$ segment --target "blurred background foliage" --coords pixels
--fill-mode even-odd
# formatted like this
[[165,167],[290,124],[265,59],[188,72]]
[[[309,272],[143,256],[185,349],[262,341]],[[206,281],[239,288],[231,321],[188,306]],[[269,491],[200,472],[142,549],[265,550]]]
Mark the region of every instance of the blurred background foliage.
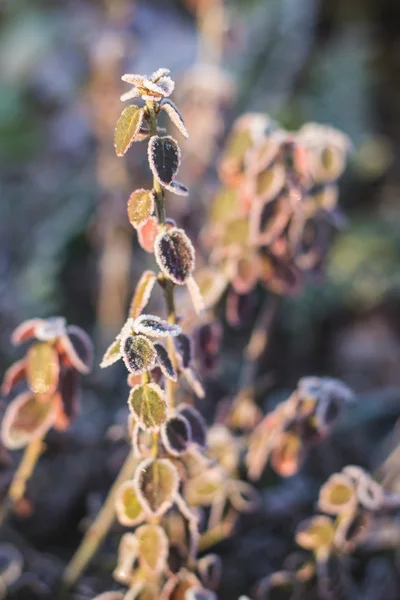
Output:
[[[308,120],[330,124],[344,131],[355,144],[347,173],[341,183],[340,204],[346,216],[346,226],[335,237],[328,263],[326,280],[308,285],[299,297],[284,299],[261,370],[272,373],[274,389],[292,389],[300,375],[321,374],[339,377],[365,396],[336,438],[320,453],[326,458],[333,443],[338,463],[356,460],[371,467],[384,458],[391,426],[400,414],[400,315],[400,2],[394,0],[233,0],[225,2],[222,63],[237,90],[219,113],[225,127],[201,180],[183,167],[182,181],[192,184],[189,202],[171,200],[171,211],[190,228],[193,236],[198,235],[213,191],[217,187],[216,157],[231,123],[242,111],[265,111],[284,126],[296,128]],[[0,9],[0,363],[2,371],[17,354],[8,344],[11,331],[23,318],[60,314],[86,329],[95,338],[97,357],[120,324],[120,305],[126,300],[125,291],[106,286],[107,297],[121,296],[117,312],[107,316],[99,306],[104,250],[108,242],[114,250],[110,266],[119,264],[118,248],[129,249],[129,261],[123,258],[131,292],[137,274],[147,259],[126,227],[125,208],[127,193],[149,179],[141,156],[131,158],[124,174],[112,148],[113,129],[101,112],[120,110],[121,74],[125,72],[151,72],[160,66],[170,67],[178,87],[195,64],[199,49],[194,0],[57,0],[1,0]],[[67,532],[69,526],[99,506],[99,498],[112,479],[127,449],[103,435],[119,418],[117,410],[125,405],[126,388],[121,369],[103,376],[97,367],[86,385],[82,416],[69,434],[50,434],[49,452],[36,476],[36,516],[20,528],[38,547],[54,545],[63,557],[76,545],[78,533]],[[248,335],[249,323],[240,332],[224,331],[230,348],[207,402],[208,410],[223,394],[235,392],[231,379]],[[45,472],[53,472],[56,481],[61,459],[69,475],[43,498]],[[266,573],[255,558],[262,542],[253,543],[246,583]],[[273,540],[266,543],[276,560],[283,542],[273,531]],[[111,218],[117,234],[107,238],[107,224]],[[357,431],[357,435],[350,441],[347,433]],[[247,545],[236,555],[243,558]]]

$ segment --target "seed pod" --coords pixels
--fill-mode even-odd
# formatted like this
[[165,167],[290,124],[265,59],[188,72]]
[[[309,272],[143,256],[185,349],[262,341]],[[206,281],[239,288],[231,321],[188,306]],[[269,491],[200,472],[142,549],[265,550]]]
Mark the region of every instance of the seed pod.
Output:
[[148,149],[148,156],[150,167],[154,176],[160,184],[167,185],[171,183],[177,173],[180,164],[181,154],[179,147],[175,139],[170,136],[159,137],[155,135],[150,138]]
[[166,402],[161,388],[157,384],[151,383],[147,384],[137,385],[131,389],[129,396],[128,403],[130,409],[142,428],[148,431],[157,431],[166,420]]
[[143,121],[144,113],[143,109],[139,108],[135,105],[131,105],[124,109],[117,123],[114,136],[114,144],[117,156],[121,157],[125,154],[133,142],[141,127]]
[[154,247],[155,257],[158,265],[164,275],[173,281],[176,285],[183,285],[191,275],[195,266],[195,252],[191,242],[184,231],[184,230],[173,227],[169,231],[158,234],[155,240]]
[[161,517],[171,506],[178,490],[179,480],[178,471],[172,462],[167,459],[146,459],[138,465],[134,479],[139,499],[146,511],[153,517]]
[[152,343],[143,335],[138,335],[134,336],[127,336],[121,340],[121,349],[122,357],[127,368],[131,373],[140,374],[150,370],[155,366],[156,356],[156,352]]
[[127,207],[128,217],[130,222],[134,228],[138,228],[146,222],[153,213],[155,200],[154,193],[152,190],[139,189],[134,191],[129,198]]
[[161,435],[164,446],[169,453],[174,456],[178,456],[185,453],[191,441],[191,429],[189,424],[185,417],[181,415],[177,415],[167,420],[161,430]]

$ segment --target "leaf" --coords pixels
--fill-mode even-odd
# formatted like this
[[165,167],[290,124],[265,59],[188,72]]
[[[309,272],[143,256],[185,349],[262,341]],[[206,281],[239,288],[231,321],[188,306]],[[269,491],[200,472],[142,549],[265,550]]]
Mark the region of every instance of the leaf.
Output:
[[246,218],[238,218],[228,223],[227,223],[221,243],[224,246],[229,246],[233,245],[238,246],[242,249],[249,241],[249,220]]
[[151,315],[141,315],[134,321],[134,329],[136,333],[141,333],[151,337],[159,337],[176,336],[180,334],[182,330],[177,324],[171,324],[157,316]]
[[240,201],[238,189],[231,187],[223,187],[218,192],[212,204],[210,218],[211,222],[215,224],[232,221],[231,220],[240,214]]
[[146,524],[140,527],[136,530],[135,535],[139,544],[139,561],[140,565],[144,570],[153,574],[161,573],[165,569],[168,556],[169,542],[166,533],[160,525]]
[[173,281],[176,285],[183,285],[193,272],[195,265],[195,252],[192,244],[184,230],[173,227],[169,231],[159,233],[155,239],[154,248],[155,256],[157,263],[163,274]]
[[253,486],[246,482],[238,480],[233,480],[229,493],[229,498],[232,505],[238,512],[253,512],[257,505],[259,505],[260,501],[257,491]]
[[121,343],[119,339],[115,339],[106,351],[100,364],[100,368],[105,368],[113,364],[122,358],[121,347]]
[[268,202],[277,196],[282,190],[285,184],[286,178],[286,172],[284,166],[278,163],[258,174],[254,181],[255,185],[254,192],[259,202]]
[[205,309],[211,308],[219,301],[229,284],[229,280],[221,270],[211,267],[205,267],[196,273],[196,280],[199,286],[200,292],[204,301]]
[[195,506],[209,506],[222,491],[223,493],[223,481],[222,470],[218,468],[211,468],[190,479],[186,482],[185,489],[185,498],[190,505]]
[[18,326],[13,332],[11,336],[11,341],[13,345],[18,345],[26,341],[35,337],[37,327],[44,322],[42,319],[31,319],[25,321]]
[[298,528],[296,534],[296,540],[297,544],[308,550],[317,550],[323,548],[329,548],[333,545],[335,531],[334,524],[331,518],[326,516],[319,515],[302,522]]
[[143,109],[139,108],[135,105],[131,105],[124,109],[117,123],[114,136],[114,144],[117,156],[121,157],[125,154],[133,142],[136,135],[139,131],[143,121],[144,113]]
[[41,321],[37,326],[35,332],[35,336],[38,340],[43,341],[52,341],[66,334],[67,327],[66,326],[66,319],[63,317],[54,317]]
[[126,481],[119,487],[117,494],[115,506],[118,519],[121,524],[127,526],[133,526],[138,524],[144,520],[144,515],[143,508],[138,498],[135,485],[130,481]]
[[187,382],[191,388],[198,398],[205,398],[205,392],[203,387],[195,372],[192,368],[182,369],[182,372]]
[[59,378],[59,372],[60,368],[58,355],[54,347],[50,344],[46,342],[38,342],[29,349],[27,354],[26,375],[29,387],[33,393],[40,395],[50,395],[54,393],[57,387]]
[[158,233],[158,223],[156,217],[150,217],[144,224],[139,227],[137,231],[138,235],[138,240],[140,245],[146,252],[150,253],[154,253],[154,244],[156,237]]
[[177,381],[177,374],[173,364],[169,356],[167,351],[161,343],[155,343],[154,346],[157,353],[157,361],[163,374],[170,379],[175,382]]
[[152,343],[152,342],[142,335],[133,336],[129,335],[121,340],[121,347],[122,357],[127,368],[131,373],[140,374],[150,370],[155,366],[156,356],[156,352]]
[[190,138],[187,130],[182,116],[179,110],[175,104],[170,100],[164,99],[161,105],[161,109],[165,110],[171,120],[185,138]]
[[197,284],[192,275],[187,280],[187,286],[195,311],[198,316],[201,316],[205,309],[205,306],[204,302],[203,297]]
[[183,369],[189,368],[192,358],[192,343],[190,338],[185,334],[182,333],[173,339],[174,346],[177,353],[177,357],[180,364]]
[[181,415],[186,419],[189,424],[190,428],[191,437],[191,441],[202,449],[206,449],[207,435],[207,426],[204,419],[200,413],[193,407],[189,405],[180,405],[178,409],[180,415]]
[[30,392],[26,392],[16,397],[8,406],[4,415],[1,426],[1,435],[4,446],[10,449],[14,449],[21,448],[30,442],[41,437],[50,429],[55,420],[57,412],[57,405],[50,400],[39,399]]
[[139,189],[134,191],[129,198],[127,207],[128,217],[130,222],[134,228],[138,228],[146,222],[152,214],[154,210],[155,196],[152,190]]
[[171,183],[178,171],[181,157],[181,153],[178,145],[175,139],[170,136],[158,137],[160,136],[151,136],[148,146],[148,157],[151,170],[154,176],[160,184],[167,185]]
[[351,480],[345,474],[337,473],[332,475],[322,487],[320,490],[318,505],[319,509],[323,512],[334,515],[338,515],[349,511],[353,512],[357,504],[357,497],[355,488]]
[[7,370],[4,375],[3,380],[1,387],[1,394],[5,396],[9,394],[13,387],[19,382],[25,379],[26,375],[26,370],[27,362],[26,357],[16,362],[10,366]]
[[138,493],[138,497],[148,513],[153,517],[160,517],[170,508],[173,503],[178,490],[179,482],[178,472],[174,464],[169,459],[146,459],[138,465],[135,477],[135,481]]
[[284,477],[289,477],[295,474],[299,469],[303,460],[304,454],[301,438],[296,433],[287,431],[282,433],[279,438],[278,442],[271,452],[271,465],[275,472]]
[[128,402],[130,409],[139,422],[142,428],[149,431],[157,431],[166,420],[166,402],[161,388],[155,383],[138,384],[130,390]]
[[204,586],[208,586],[214,589],[219,587],[220,582],[222,573],[222,562],[220,557],[216,554],[209,554],[204,556],[197,561],[197,566],[201,580],[201,581]]
[[[117,566],[113,573],[113,578],[122,583],[128,585],[131,583],[133,569],[138,556],[138,542],[136,536],[131,533],[125,533],[121,538],[118,550],[118,555]],[[125,600],[126,596],[124,596],[124,600]]]
[[63,361],[66,365],[74,368],[80,372],[86,374],[90,372],[93,362],[93,348],[91,340],[84,330],[76,326],[67,326],[67,335],[59,337],[56,348],[61,352]]
[[173,456],[178,456],[185,453],[191,441],[191,431],[190,426],[183,414],[172,417],[165,422],[161,430],[161,436],[165,449]]
[[141,314],[144,308],[147,304],[149,300],[156,281],[156,276],[154,272],[150,270],[143,271],[143,273],[139,281],[136,286],[135,292],[130,306],[129,312],[129,316],[135,319]]
[[188,196],[189,194],[189,189],[183,184],[175,180],[169,184],[164,186],[167,190],[177,195],[182,196]]

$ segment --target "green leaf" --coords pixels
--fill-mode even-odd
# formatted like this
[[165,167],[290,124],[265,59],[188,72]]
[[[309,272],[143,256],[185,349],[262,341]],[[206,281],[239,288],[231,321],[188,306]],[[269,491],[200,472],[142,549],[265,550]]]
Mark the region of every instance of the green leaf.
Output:
[[135,417],[138,421],[143,429],[150,431],[157,431],[166,419],[166,403],[163,392],[157,384],[150,383],[148,384],[141,384],[137,385],[131,389],[128,402],[130,409]]
[[116,150],[117,156],[123,156],[127,151],[133,142],[135,137],[139,131],[143,121],[144,113],[143,109],[139,108],[135,105],[131,105],[124,109],[117,123],[114,136],[114,145]]
[[178,490],[179,482],[178,472],[174,464],[169,459],[146,459],[138,465],[135,478],[138,496],[142,504],[148,513],[154,517],[160,517],[169,509],[174,501],[175,496]]
[[37,394],[52,394],[56,390],[59,378],[59,360],[58,355],[54,347],[50,343],[44,342],[38,342],[31,347],[27,354],[27,366],[26,371],[27,381],[31,391]]
[[137,496],[136,488],[132,481],[127,481],[119,488],[116,500],[116,511],[118,519],[122,525],[129,526],[134,526],[141,522],[144,518],[143,508]]
[[164,530],[161,526],[152,524],[144,524],[136,530],[135,535],[139,544],[139,562],[141,567],[146,571],[152,573],[150,574],[160,573],[165,569],[168,556],[169,542],[166,534]]

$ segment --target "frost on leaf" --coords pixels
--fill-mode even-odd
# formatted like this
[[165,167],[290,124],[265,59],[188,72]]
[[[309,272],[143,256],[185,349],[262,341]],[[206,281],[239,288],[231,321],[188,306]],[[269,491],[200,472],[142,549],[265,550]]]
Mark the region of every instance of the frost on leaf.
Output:
[[179,147],[176,141],[170,136],[161,137],[157,136],[151,136],[148,147],[148,156],[150,167],[155,178],[163,185],[167,185],[171,183],[177,173],[179,168],[181,155]]
[[100,368],[105,368],[113,364],[118,361],[122,357],[121,350],[120,345],[121,347],[120,339],[115,339],[106,351],[100,364]]
[[39,323],[36,328],[35,335],[36,338],[41,341],[52,341],[66,334],[66,319],[63,317],[53,317],[45,320]]
[[145,223],[138,228],[138,240],[140,245],[146,252],[153,253],[154,251],[154,244],[156,237],[158,233],[158,223],[156,217],[150,217]]
[[179,408],[179,414],[183,416],[187,421],[189,423],[191,435],[191,441],[202,449],[205,449],[207,440],[207,427],[204,419],[200,413],[193,407],[189,405],[181,405]]
[[116,500],[116,511],[119,522],[123,525],[128,526],[133,526],[138,524],[143,521],[144,517],[143,508],[138,499],[135,485],[130,481],[123,483],[118,490]]
[[219,300],[229,284],[229,280],[222,271],[212,267],[205,267],[196,273],[196,280],[199,286],[200,292],[202,295],[204,303],[206,309],[214,306]]
[[67,366],[72,367],[82,373],[86,374],[90,372],[93,362],[93,348],[91,340],[84,330],[76,326],[68,326],[66,335],[59,338],[57,342],[57,348],[62,355],[62,361]]
[[186,368],[182,372],[187,382],[191,388],[198,398],[205,398],[205,392],[203,387],[194,370],[190,368]]
[[133,568],[138,556],[138,542],[135,535],[131,533],[125,533],[121,538],[118,550],[118,555],[117,566],[113,573],[114,578],[121,583],[128,585],[131,581]]
[[132,373],[139,374],[150,370],[155,366],[156,354],[153,344],[145,336],[141,335],[133,336],[130,335],[121,340],[121,347],[122,357],[127,368]]
[[338,515],[344,512],[349,511],[353,512],[357,504],[357,496],[355,488],[351,479],[342,473],[334,473],[322,487],[319,494],[318,507],[323,512],[334,515]]
[[129,220],[133,227],[138,228],[146,222],[152,214],[154,210],[154,204],[155,200],[153,190],[138,189],[132,193],[128,201],[127,209]]
[[167,351],[161,343],[155,343],[154,345],[157,355],[157,361],[160,368],[164,376],[176,382],[177,380],[177,375],[176,371]]
[[128,403],[131,411],[143,429],[150,431],[157,431],[166,420],[166,403],[163,392],[157,384],[151,383],[141,384],[137,385],[131,389],[129,396]]
[[140,527],[136,530],[135,535],[139,544],[139,549],[138,553],[140,566],[146,571],[152,574],[160,573],[165,569],[168,556],[169,542],[166,533],[160,525],[146,524]]
[[54,347],[50,344],[46,342],[38,342],[31,347],[27,354],[26,376],[29,387],[33,393],[46,395],[53,394],[57,388],[59,377],[59,360],[58,355]]
[[4,375],[3,380],[1,387],[1,394],[5,396],[9,394],[12,388],[18,383],[26,378],[26,368],[27,362],[25,358],[16,362],[9,367],[6,371]]
[[334,524],[331,518],[326,516],[318,515],[304,521],[299,526],[296,533],[296,543],[307,550],[329,549],[333,545],[335,532]]
[[185,497],[188,503],[193,506],[206,506],[212,503],[215,498],[221,493],[223,486],[223,477],[221,469],[217,468],[213,468],[204,471],[195,477],[188,480],[185,487]]
[[192,343],[190,338],[185,334],[182,333],[175,338],[174,339],[174,346],[177,353],[178,360],[181,367],[185,369],[189,367],[192,359]]
[[143,271],[143,273],[139,281],[136,286],[135,292],[131,303],[129,312],[129,316],[135,319],[141,314],[144,308],[149,301],[154,285],[156,281],[156,276],[154,272],[150,270]]
[[171,120],[185,138],[190,138],[184,122],[182,115],[177,107],[170,99],[162,101],[161,108],[165,110]]
[[30,392],[26,392],[13,399],[7,408],[1,426],[1,435],[3,443],[6,447],[12,449],[21,448],[30,442],[44,435],[51,427],[55,421],[57,409],[56,403],[37,398]]
[[11,336],[11,341],[13,345],[18,345],[36,336],[36,331],[38,326],[45,322],[41,319],[29,319],[20,324],[13,332]]
[[165,189],[177,195],[184,196],[188,196],[189,192],[189,189],[183,184],[177,181],[172,181],[169,185],[165,185]]
[[181,333],[181,328],[177,325],[171,324],[157,316],[151,315],[141,315],[134,321],[134,329],[136,333],[140,333],[152,337],[159,337],[176,336]]
[[133,142],[142,125],[144,113],[143,109],[139,108],[135,105],[131,105],[124,109],[117,123],[114,136],[114,145],[116,150],[117,156],[121,157],[125,154]]
[[183,285],[193,272],[195,265],[195,252],[192,244],[184,230],[173,227],[169,231],[158,234],[154,244],[154,250],[157,263],[163,274],[173,281],[176,285]]
[[185,417],[181,414],[171,418],[166,421],[161,430],[162,439],[164,446],[169,453],[174,456],[178,456],[184,453],[187,449],[191,441],[191,429],[189,424]]
[[139,498],[146,511],[154,517],[160,517],[170,508],[174,501],[175,496],[178,490],[179,480],[178,471],[172,462],[167,459],[146,459],[138,465],[135,477],[135,481]]

